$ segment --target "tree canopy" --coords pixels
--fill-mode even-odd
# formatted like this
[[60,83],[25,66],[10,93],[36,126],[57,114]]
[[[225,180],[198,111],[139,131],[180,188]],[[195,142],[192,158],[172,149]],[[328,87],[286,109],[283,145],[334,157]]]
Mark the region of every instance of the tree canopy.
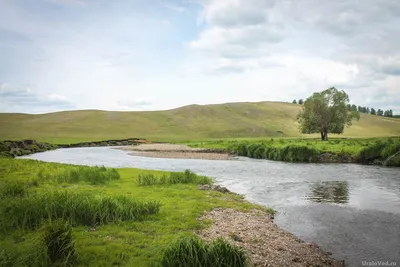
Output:
[[343,133],[346,125],[348,127],[352,125],[352,120],[361,118],[357,109],[349,111],[348,107],[349,101],[349,97],[343,90],[339,91],[334,86],[321,92],[315,93],[305,100],[302,111],[298,114],[297,119],[300,125],[300,131],[305,134],[320,133],[322,140],[328,140],[328,133],[339,134]]

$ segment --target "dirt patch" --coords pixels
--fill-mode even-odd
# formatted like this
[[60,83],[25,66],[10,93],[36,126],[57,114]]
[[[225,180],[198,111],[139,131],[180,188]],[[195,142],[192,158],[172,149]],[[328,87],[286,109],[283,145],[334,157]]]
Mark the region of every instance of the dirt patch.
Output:
[[221,237],[231,241],[233,244],[246,249],[249,253],[255,266],[272,266],[276,267],[285,266],[338,266],[345,266],[343,261],[339,261],[332,258],[329,253],[323,251],[314,243],[308,244],[296,237],[292,234],[281,229],[273,222],[270,215],[258,210],[253,210],[247,213],[236,211],[232,209],[215,209],[199,219],[204,220],[213,220],[212,226],[196,233],[202,238],[208,241]]
[[142,144],[135,146],[131,147],[119,148],[121,149],[131,151],[130,155],[147,157],[168,158],[196,159],[224,160],[232,159],[232,156],[222,150],[218,149],[196,148],[192,148],[185,145],[171,144]]

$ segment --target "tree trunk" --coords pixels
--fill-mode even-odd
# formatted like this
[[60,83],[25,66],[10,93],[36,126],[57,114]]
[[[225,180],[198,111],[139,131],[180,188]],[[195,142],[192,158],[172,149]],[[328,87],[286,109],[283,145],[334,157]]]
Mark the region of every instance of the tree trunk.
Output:
[[327,132],[321,132],[321,140],[324,141],[328,140],[328,137]]

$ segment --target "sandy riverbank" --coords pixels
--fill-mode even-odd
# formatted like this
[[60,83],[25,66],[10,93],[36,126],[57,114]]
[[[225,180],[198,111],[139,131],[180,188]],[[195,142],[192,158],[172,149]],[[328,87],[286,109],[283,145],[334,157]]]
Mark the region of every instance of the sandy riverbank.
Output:
[[171,144],[143,144],[135,146],[129,147],[124,147],[118,148],[123,150],[130,151],[129,155],[149,157],[168,158],[196,159],[222,160],[227,160],[232,159],[232,156],[227,153],[220,150],[214,149],[196,148],[192,148],[185,145]]

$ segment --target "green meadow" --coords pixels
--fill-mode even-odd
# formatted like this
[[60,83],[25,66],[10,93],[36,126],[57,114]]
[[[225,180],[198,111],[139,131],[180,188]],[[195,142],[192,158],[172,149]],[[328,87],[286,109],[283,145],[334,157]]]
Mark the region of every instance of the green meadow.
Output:
[[[29,139],[56,144],[63,144],[114,139],[137,138],[144,138],[152,141],[177,142],[199,140],[213,140],[235,138],[264,138],[268,137],[299,138],[306,138],[311,136],[300,134],[295,117],[301,109],[301,105],[279,102],[259,102],[255,103],[245,102],[208,105],[192,105],[170,110],[158,111],[122,112],[113,111],[85,110],[67,111],[35,115],[31,114],[0,113],[0,140],[18,140]],[[374,137],[400,136],[400,119],[366,114],[361,114],[360,120],[354,122],[352,127],[346,128],[343,137],[369,138]],[[310,135],[315,138],[318,135]]]
[[[273,211],[247,202],[240,195],[200,190],[196,187],[200,184],[209,184],[213,182],[211,178],[197,175],[189,171],[177,173],[131,169],[112,169],[101,167],[86,167],[26,160],[8,159],[2,158],[0,162],[0,266],[175,266],[171,253],[189,248],[210,260],[221,251],[227,255],[224,259],[236,261],[235,255],[242,255],[243,265],[236,266],[247,266],[247,256],[224,241],[218,240],[211,248],[190,236],[194,231],[207,226],[210,222],[201,222],[196,219],[206,212],[217,207],[233,208],[238,210],[261,209],[271,212]],[[182,260],[188,260],[189,255],[181,252]]]

